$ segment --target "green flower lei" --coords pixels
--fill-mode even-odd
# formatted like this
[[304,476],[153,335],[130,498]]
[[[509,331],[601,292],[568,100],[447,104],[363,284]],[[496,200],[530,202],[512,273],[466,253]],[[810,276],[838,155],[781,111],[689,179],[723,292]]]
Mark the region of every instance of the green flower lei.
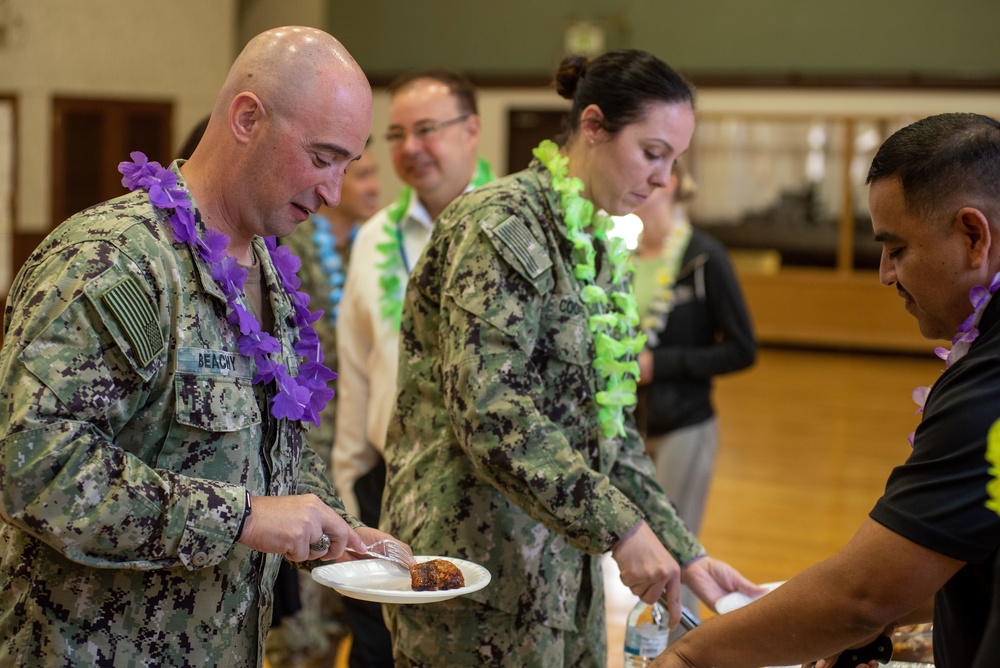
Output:
[[[408,274],[412,267],[407,264],[402,241],[401,222],[408,208],[413,187],[407,186],[402,189],[398,198],[387,211],[388,222],[383,228],[386,240],[376,245],[376,249],[384,259],[376,265],[379,270],[379,283],[381,294],[379,299],[381,316],[392,323],[394,331],[399,331],[401,320],[403,289],[403,283],[400,277],[401,272]],[[476,188],[494,179],[494,175],[488,162],[482,158],[478,158],[475,172],[471,181],[472,188]]]
[[1000,420],[996,420],[989,429],[987,437],[986,459],[991,465],[988,470],[990,477],[987,486],[988,499],[985,506],[1000,515],[1000,478],[997,477],[1000,473]]
[[[613,222],[604,211],[594,211],[594,204],[580,195],[584,186],[580,179],[568,177],[568,158],[560,154],[558,145],[545,139],[532,152],[552,174],[552,187],[559,194],[568,237],[573,245],[574,277],[583,284],[579,295],[589,311],[588,325],[595,338],[595,355],[592,365],[597,377],[603,381],[603,388],[596,393],[599,421],[605,437],[625,436],[624,409],[636,404],[637,381],[641,373],[636,357],[645,345],[646,335],[635,331],[639,321],[635,298],[627,276],[631,269],[630,254],[623,238],[607,236]],[[613,290],[607,291],[595,284],[596,275],[594,238],[606,243],[611,264]]]
[[659,336],[665,329],[668,318],[674,307],[676,298],[675,287],[677,276],[681,268],[681,262],[692,235],[692,227],[686,220],[678,220],[669,234],[660,255],[661,265],[656,274],[655,279],[658,288],[648,308],[648,313],[641,319],[641,327],[647,337],[650,347],[656,347],[659,343]]

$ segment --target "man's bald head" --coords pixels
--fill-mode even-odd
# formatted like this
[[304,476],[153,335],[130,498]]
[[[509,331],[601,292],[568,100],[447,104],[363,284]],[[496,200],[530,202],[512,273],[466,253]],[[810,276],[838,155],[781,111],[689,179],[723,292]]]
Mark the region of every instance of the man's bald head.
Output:
[[362,70],[339,41],[323,31],[305,27],[284,27],[268,30],[252,39],[235,61],[221,89],[203,138],[187,163],[181,168],[206,223],[227,234],[238,246],[248,248],[251,236],[282,236],[322,205],[336,206],[347,166],[360,156],[371,131],[372,91]]
[[283,116],[295,113],[297,105],[306,104],[310,93],[334,82],[339,86],[351,88],[362,86],[370,90],[366,77],[354,59],[337,39],[325,32],[314,28],[292,26],[268,30],[251,39],[234,62],[222,87],[213,110],[213,115],[225,116],[233,99],[242,92],[256,94],[270,111]]

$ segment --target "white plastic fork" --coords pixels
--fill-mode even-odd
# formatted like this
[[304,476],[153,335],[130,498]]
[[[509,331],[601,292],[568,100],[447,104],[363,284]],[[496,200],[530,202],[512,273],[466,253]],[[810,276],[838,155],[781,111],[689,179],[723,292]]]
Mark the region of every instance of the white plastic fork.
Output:
[[396,541],[389,539],[383,539],[368,546],[366,551],[362,552],[348,547],[347,550],[353,553],[369,556],[391,562],[409,571],[409,566],[416,563],[415,559]]

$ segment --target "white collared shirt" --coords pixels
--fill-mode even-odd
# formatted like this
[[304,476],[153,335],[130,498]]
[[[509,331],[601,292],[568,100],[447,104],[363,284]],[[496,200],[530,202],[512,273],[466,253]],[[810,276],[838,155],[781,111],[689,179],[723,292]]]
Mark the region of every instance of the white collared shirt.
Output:
[[[338,317],[337,334],[338,364],[337,424],[331,463],[335,486],[348,512],[358,517],[359,507],[353,490],[355,482],[373,468],[384,448],[389,419],[395,402],[398,361],[398,332],[393,323],[381,315],[382,291],[379,284],[381,271],[378,267],[385,259],[375,246],[389,240],[384,229],[390,222],[387,208],[379,211],[360,228],[353,246]],[[406,212],[400,222],[408,269],[412,269],[430,238],[433,221],[413,190]],[[408,278],[407,267],[398,270],[403,296]]]

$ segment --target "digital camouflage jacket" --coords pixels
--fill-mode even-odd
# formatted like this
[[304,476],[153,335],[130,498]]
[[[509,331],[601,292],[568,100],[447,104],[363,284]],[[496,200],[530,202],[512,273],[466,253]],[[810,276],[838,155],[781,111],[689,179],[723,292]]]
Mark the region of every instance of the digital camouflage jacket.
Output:
[[[475,190],[453,203],[436,222],[432,239],[410,277],[401,327],[399,393],[385,449],[388,476],[381,527],[411,544],[415,554],[446,555],[468,559],[486,566],[492,574],[491,585],[469,596],[495,608],[547,626],[572,630],[586,554],[595,555],[608,550],[644,518],[679,562],[703,554],[702,546],[683,524],[657,482],[629,410],[625,438],[604,438],[595,401],[594,344],[578,282],[572,274],[571,247],[549,173],[536,161],[526,170]],[[598,244],[599,285],[610,286],[610,266],[604,245]],[[601,598],[597,559],[591,580]]]
[[[32,255],[14,282],[6,308],[4,345],[0,355],[0,547],[0,666],[260,666],[270,618],[272,583],[281,557],[261,554],[234,543],[245,505],[244,487],[256,496],[314,492],[338,510],[342,510],[314,452],[304,446],[301,424],[271,419],[266,412],[268,389],[252,385],[255,363],[238,352],[235,329],[226,321],[226,302],[204,263],[187,246],[173,241],[167,215],[149,204],[146,192],[138,191],[81,212],[57,228]],[[273,311],[283,362],[294,373],[297,367],[288,297],[281,288],[261,238],[253,241],[264,272],[262,290]]]

